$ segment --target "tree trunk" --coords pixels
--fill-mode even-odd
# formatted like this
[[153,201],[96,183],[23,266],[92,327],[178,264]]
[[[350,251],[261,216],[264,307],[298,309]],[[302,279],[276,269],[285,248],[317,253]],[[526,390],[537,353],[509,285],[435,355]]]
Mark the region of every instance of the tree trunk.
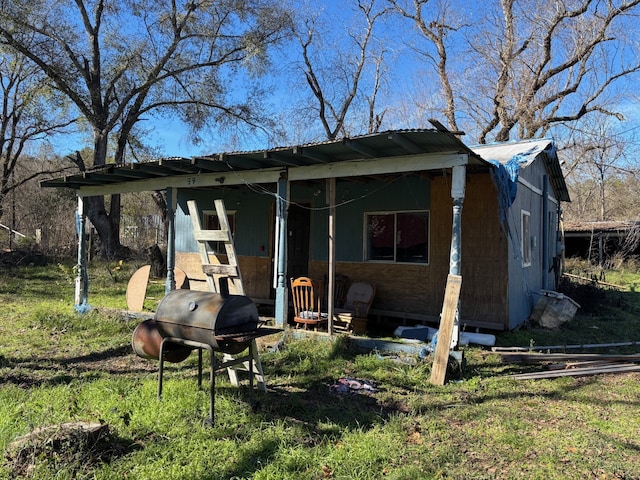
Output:
[[99,239],[99,254],[101,258],[108,260],[113,260],[117,257],[120,250],[119,229],[113,225],[110,216],[106,214],[104,196],[95,196],[93,197],[87,197],[87,216],[96,229]]
[[[99,254],[102,259],[109,260],[113,260],[117,258],[120,253],[121,248],[120,237],[120,195],[112,195],[110,201],[110,210],[108,214],[105,205],[105,200],[104,196],[87,197],[87,216],[96,229],[100,242]],[[106,164],[108,138],[108,134],[102,130],[94,127],[94,143],[93,166],[101,166]]]

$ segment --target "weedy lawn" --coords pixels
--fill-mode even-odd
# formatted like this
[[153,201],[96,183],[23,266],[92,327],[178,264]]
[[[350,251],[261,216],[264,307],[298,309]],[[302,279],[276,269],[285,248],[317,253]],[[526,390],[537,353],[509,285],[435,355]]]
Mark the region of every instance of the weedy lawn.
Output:
[[[477,348],[465,348],[465,366],[460,377],[439,388],[429,384],[431,358],[354,354],[346,337],[328,341],[267,337],[261,357],[268,383],[268,393],[256,392],[257,408],[249,406],[246,384],[235,388],[224,374],[217,375],[215,426],[205,426],[209,405],[208,387],[197,388],[196,354],[183,363],[166,365],[163,399],[157,400],[157,362],[140,359],[132,351],[129,340],[138,320],[124,320],[115,310],[125,308],[126,283],[135,266],[111,265],[90,268],[91,304],[114,309],[110,314],[95,310],[80,316],[73,311],[73,271],[68,267],[53,265],[45,267],[3,268],[0,278],[0,444],[6,456],[0,471],[1,478],[192,479],[515,479],[640,479],[640,372],[524,381],[509,378],[510,374],[539,367],[503,363],[500,357]],[[640,295],[634,291],[620,292],[568,285],[569,293],[582,307],[576,317],[556,332],[528,328],[498,336],[498,345],[521,346],[640,341]],[[72,422],[106,423],[109,432],[91,441],[48,434],[12,450],[11,442],[36,428]],[[330,386],[343,376],[367,380],[377,387],[376,393],[331,394]],[[637,353],[640,347],[594,350],[603,353]],[[639,275],[631,275],[629,283],[637,286]]]

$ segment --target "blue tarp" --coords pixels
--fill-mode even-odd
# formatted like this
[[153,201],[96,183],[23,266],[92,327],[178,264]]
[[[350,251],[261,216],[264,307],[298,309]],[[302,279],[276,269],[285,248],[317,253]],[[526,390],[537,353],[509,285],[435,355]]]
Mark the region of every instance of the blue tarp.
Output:
[[502,225],[506,227],[507,223],[507,211],[513,203],[516,197],[517,193],[518,173],[519,175],[520,166],[517,156],[505,163],[501,163],[495,160],[488,161],[497,167],[492,173],[498,190],[498,198],[500,213],[500,220]]

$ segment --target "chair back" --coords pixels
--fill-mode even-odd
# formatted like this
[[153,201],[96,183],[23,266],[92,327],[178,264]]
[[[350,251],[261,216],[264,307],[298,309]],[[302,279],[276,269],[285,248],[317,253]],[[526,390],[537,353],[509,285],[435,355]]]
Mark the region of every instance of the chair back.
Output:
[[294,310],[294,321],[307,320],[320,319],[322,294],[318,284],[308,277],[291,278],[291,294]]
[[352,312],[356,315],[354,316],[363,318],[367,316],[370,308],[375,296],[375,286],[366,282],[355,282],[350,285],[346,295],[346,300],[344,305],[344,309]]
[[[334,307],[338,308],[342,308],[345,304],[346,296],[350,280],[347,275],[337,273],[334,277]],[[329,277],[325,273],[324,278],[324,287],[323,292],[328,292]],[[327,297],[326,299],[323,294],[323,306],[326,307],[327,305]]]

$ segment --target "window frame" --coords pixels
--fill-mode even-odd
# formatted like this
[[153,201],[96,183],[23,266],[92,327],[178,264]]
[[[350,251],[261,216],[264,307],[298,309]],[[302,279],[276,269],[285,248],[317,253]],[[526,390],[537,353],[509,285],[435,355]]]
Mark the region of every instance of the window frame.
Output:
[[[224,242],[214,241],[216,242],[206,242],[210,253],[217,255],[226,255],[226,250],[224,246]],[[236,218],[236,210],[227,210],[226,213],[231,232],[231,237],[235,242]],[[202,211],[202,220],[203,230],[209,230],[209,218],[217,218],[217,213],[215,209]]]
[[522,267],[530,267],[532,264],[532,260],[533,252],[531,234],[531,212],[523,209],[521,211],[521,245]]
[[[431,239],[431,218],[429,209],[422,209],[418,210],[394,210],[372,211],[364,212],[363,217],[363,261],[369,263],[393,264],[404,265],[421,265],[425,266],[430,264],[430,259],[431,247],[430,243]],[[422,262],[397,261],[398,255],[397,250],[398,244],[397,240],[398,236],[398,214],[422,214],[426,215],[427,229],[426,261]],[[381,216],[386,215],[393,215],[393,238],[396,239],[393,248],[393,259],[374,259],[370,258],[369,217],[377,215]]]

